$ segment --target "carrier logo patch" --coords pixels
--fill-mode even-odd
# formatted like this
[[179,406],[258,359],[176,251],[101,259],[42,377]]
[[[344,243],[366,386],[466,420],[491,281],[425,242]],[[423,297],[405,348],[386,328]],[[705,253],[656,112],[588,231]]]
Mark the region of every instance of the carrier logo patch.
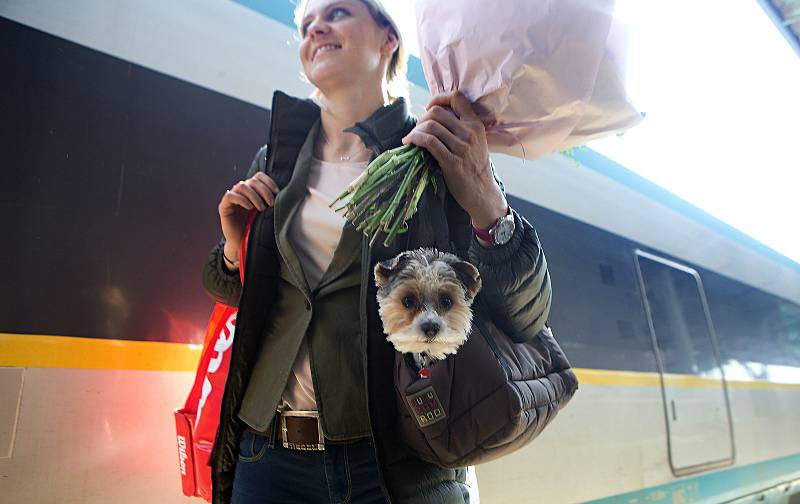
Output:
[[446,418],[446,415],[439,399],[433,387],[429,386],[417,393],[406,396],[406,400],[409,406],[409,410],[416,419],[420,427],[426,427]]

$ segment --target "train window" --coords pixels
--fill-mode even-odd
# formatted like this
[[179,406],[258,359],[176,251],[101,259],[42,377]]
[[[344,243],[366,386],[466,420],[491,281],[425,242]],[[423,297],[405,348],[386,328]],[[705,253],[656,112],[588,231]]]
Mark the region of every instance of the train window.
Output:
[[[772,375],[771,370],[781,369],[780,374],[785,378],[787,369],[800,368],[800,306],[753,287],[712,272],[705,272],[703,278],[710,311],[713,317],[715,333],[719,342],[721,360],[727,373],[738,379],[784,379]],[[789,381],[798,381],[797,376]]]
[[612,286],[616,285],[614,277],[614,271],[612,266],[605,264],[600,264],[599,269],[601,280],[603,284]]
[[665,372],[701,375],[713,374],[719,370],[717,353],[713,347],[713,340],[700,289],[699,278],[694,271],[661,261],[648,258],[640,255],[638,259],[654,331],[658,341],[658,347]]
[[782,303],[779,309],[783,321],[785,333],[785,340],[792,354],[794,363],[800,360],[800,331],[800,307],[787,303]]

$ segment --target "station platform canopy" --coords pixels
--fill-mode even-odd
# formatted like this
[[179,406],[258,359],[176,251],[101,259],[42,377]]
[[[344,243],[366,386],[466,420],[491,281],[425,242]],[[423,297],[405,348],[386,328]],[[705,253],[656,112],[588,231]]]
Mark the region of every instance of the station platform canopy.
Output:
[[759,0],[761,5],[798,55],[800,57],[800,0]]

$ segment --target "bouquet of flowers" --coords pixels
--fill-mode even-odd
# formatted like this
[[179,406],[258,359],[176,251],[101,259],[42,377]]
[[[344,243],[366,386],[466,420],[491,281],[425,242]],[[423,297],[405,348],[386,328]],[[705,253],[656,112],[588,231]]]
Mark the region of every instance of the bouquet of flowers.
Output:
[[[628,129],[641,121],[641,116],[628,100],[624,86],[624,40],[613,19],[614,0],[496,0],[488,9],[485,0],[417,0],[416,10],[420,56],[431,94],[459,90],[470,100],[485,126],[489,150],[531,160]],[[370,246],[383,234],[387,246],[398,233],[404,232],[422,194],[429,183],[434,164],[430,155],[418,146],[406,145],[386,152],[374,160],[334,203],[345,200],[345,217],[371,238]]]

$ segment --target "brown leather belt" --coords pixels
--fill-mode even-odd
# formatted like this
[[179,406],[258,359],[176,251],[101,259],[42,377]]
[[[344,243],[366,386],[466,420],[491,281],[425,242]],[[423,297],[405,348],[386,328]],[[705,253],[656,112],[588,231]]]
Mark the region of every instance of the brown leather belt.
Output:
[[[273,422],[278,422],[277,439],[282,441],[283,446],[289,449],[305,451],[324,451],[326,441],[322,434],[319,415],[318,411],[285,411],[276,413]],[[247,426],[247,430],[259,435],[268,436],[274,431],[272,423],[266,432],[259,431]]]

